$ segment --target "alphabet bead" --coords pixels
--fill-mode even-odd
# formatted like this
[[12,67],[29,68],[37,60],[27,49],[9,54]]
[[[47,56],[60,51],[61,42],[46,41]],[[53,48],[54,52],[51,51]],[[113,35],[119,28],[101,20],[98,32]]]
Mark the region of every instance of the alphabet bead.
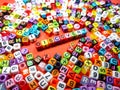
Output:
[[87,85],[89,81],[89,79],[87,77],[83,76],[82,77],[80,83],[83,85]]
[[14,73],[15,74],[19,72],[19,70],[18,65],[12,65],[11,68],[11,73]]
[[8,78],[8,75],[4,74],[1,74],[0,77],[0,83],[1,83],[5,82]]
[[33,90],[37,88],[38,87],[38,83],[34,80],[35,81],[31,81],[29,84],[30,89]]
[[49,82],[52,78],[53,77],[51,73],[47,72],[48,73],[45,73],[43,77],[44,77],[47,82]]
[[26,75],[25,79],[27,83],[29,83],[34,80],[34,78],[32,74],[31,74],[27,76]]
[[51,72],[53,70],[53,66],[51,64],[47,64],[45,67],[45,69],[47,72]]
[[59,81],[57,85],[57,89],[60,90],[64,90],[66,86],[66,83],[65,83],[61,81]]
[[42,79],[38,82],[39,86],[43,89],[47,88],[48,84],[48,83],[44,78]]
[[35,79],[37,79],[39,82],[43,77],[43,73],[39,71],[37,71],[34,75]]
[[8,89],[13,86],[15,85],[15,83],[13,79],[11,78],[7,80],[6,79],[5,84],[6,88]]

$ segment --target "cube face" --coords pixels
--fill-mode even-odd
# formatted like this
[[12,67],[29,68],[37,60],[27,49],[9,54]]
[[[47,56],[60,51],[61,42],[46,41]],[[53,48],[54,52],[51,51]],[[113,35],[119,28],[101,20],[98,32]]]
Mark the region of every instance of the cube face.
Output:
[[88,90],[96,90],[96,87],[88,87]]
[[87,90],[87,86],[80,86],[80,89],[83,90]]
[[68,78],[72,79],[74,77],[75,73],[75,71],[74,73],[71,69],[71,71],[68,71],[67,76]]
[[84,66],[83,65],[83,63],[82,62],[78,60],[75,64],[76,65],[80,67]]
[[112,59],[112,56],[110,52],[106,52],[105,55],[105,57],[109,60],[111,57]]
[[74,72],[78,74],[80,73],[81,69],[79,66],[75,65],[73,69]]
[[88,52],[89,51],[89,47],[85,46],[83,46],[83,52]]
[[2,72],[2,74],[10,74],[10,72],[11,68],[9,67],[3,67]]
[[53,32],[55,35],[59,34],[60,30],[57,26],[56,28],[53,28]]
[[85,52],[84,55],[85,58],[88,59],[92,58],[92,53],[90,52]]
[[17,64],[17,60],[15,59],[11,59],[9,64],[10,66],[15,65]]
[[113,77],[109,76],[108,76],[106,78],[106,82],[109,84],[113,84],[113,80],[114,82]]
[[49,82],[53,77],[51,73],[50,72],[46,72],[48,73],[45,73],[43,77],[44,77],[47,82]]
[[60,69],[60,73],[61,72],[65,74],[68,72],[68,68],[66,66],[62,66]]
[[100,73],[98,74],[101,74],[105,75],[106,73],[106,69],[104,67],[100,67],[98,72]]
[[63,32],[67,32],[68,30],[68,29],[66,25],[62,25],[61,27]]
[[39,71],[37,71],[34,75],[35,79],[37,79],[39,82],[43,77],[43,73]]
[[97,81],[97,87],[99,88],[103,88],[104,90],[105,86],[105,82],[101,81]]
[[2,60],[0,64],[1,67],[8,67],[9,65],[9,61],[7,60]]
[[59,36],[55,36],[54,38],[54,42],[55,44],[59,44],[60,42],[61,41]]
[[54,66],[54,68],[59,70],[61,67],[62,65],[58,60]]
[[70,53],[72,53],[74,49],[73,47],[70,47],[66,50]]
[[13,45],[13,49],[16,50],[20,50],[21,46],[21,44],[19,43],[17,43]]
[[15,74],[19,72],[19,68],[18,65],[12,65],[11,68],[11,73]]
[[9,79],[6,81],[5,80],[5,84],[6,88],[9,88],[15,85],[15,83],[13,79],[11,78]]
[[112,69],[106,69],[106,75],[108,76],[112,76],[113,72]]
[[106,50],[102,48],[101,48],[98,53],[101,55],[104,55],[106,52]]
[[76,84],[76,81],[75,81],[71,79],[69,79],[67,83],[67,85],[68,87],[75,88]]
[[99,69],[99,67],[94,65],[92,65],[91,70],[98,71]]
[[55,69],[53,69],[53,71],[51,73],[53,77],[57,77],[59,74],[59,70]]
[[[111,65],[107,62],[102,62],[102,67],[109,68],[110,66]],[[106,71],[106,73],[107,73],[107,72]]]
[[51,64],[47,64],[45,67],[45,69],[47,72],[51,72],[53,70],[53,66]]
[[65,35],[60,35],[60,39],[62,43],[63,42],[67,41],[67,39]]
[[32,60],[33,58],[33,54],[31,53],[27,54],[26,55],[27,60]]
[[68,59],[64,58],[62,58],[60,62],[61,64],[66,66],[68,63]]
[[115,78],[119,78],[119,72],[117,71],[113,71],[113,77]]
[[48,39],[47,40],[50,46],[54,45],[54,41],[55,43],[54,38],[50,38]]
[[81,73],[83,74],[87,74],[90,68],[88,66],[84,65],[83,65],[81,69]]
[[12,33],[9,35],[9,39],[14,39],[16,36],[17,35]]
[[70,62],[74,63],[74,64],[79,60],[74,56],[73,55],[70,59]]
[[114,85],[120,87],[120,82],[119,84],[120,80],[119,78],[114,78]]
[[26,82],[29,83],[34,80],[34,78],[32,74],[28,75],[25,77]]
[[57,61],[56,59],[52,58],[50,60],[49,58],[48,64],[55,65]]
[[89,77],[91,78],[98,79],[99,77],[99,73],[96,71],[91,71]]
[[93,78],[89,78],[89,82],[88,85],[92,87],[95,87],[97,84],[97,80]]
[[43,47],[47,47],[49,43],[48,42],[47,40],[43,40],[42,39],[41,44]]
[[115,58],[111,58],[109,62],[109,63],[113,65],[117,65],[118,63],[118,62]]
[[113,86],[111,84],[107,84],[105,89],[108,90],[113,90]]
[[73,25],[71,24],[67,24],[68,31],[72,31],[70,30],[73,29]]
[[27,67],[26,63],[24,62],[23,62],[18,65],[20,70],[26,69]]
[[16,58],[18,63],[19,64],[25,61],[23,56],[18,57]]
[[36,42],[35,45],[35,46],[38,51],[43,49],[43,48],[40,42]]
[[72,56],[78,57],[79,53],[75,51],[73,51],[72,54]]
[[22,42],[21,38],[16,38],[15,41],[17,43],[21,43]]
[[46,71],[45,70],[46,63],[42,61],[41,61],[38,66],[39,66],[42,71]]
[[32,60],[37,64],[38,64],[42,61],[42,57],[38,55],[39,56],[37,56]]
[[53,30],[50,28],[49,28],[44,32],[50,36],[51,35],[52,35]]
[[35,81],[33,81],[29,83],[29,86],[31,90],[33,90],[37,88],[38,87],[38,83]]
[[21,50],[21,54],[24,55],[28,54],[29,52],[30,51],[26,48],[22,48]]
[[59,73],[58,78],[58,80],[63,81],[65,80],[66,76],[65,74],[61,73]]
[[41,79],[38,84],[39,84],[39,86],[43,89],[47,88],[48,84],[48,83],[45,79]]
[[92,65],[92,64],[91,60],[85,60],[85,62],[84,62],[86,66],[91,67]]
[[115,54],[118,54],[119,50],[118,47],[113,47],[112,50]]
[[55,87],[51,86],[49,86],[47,90],[57,90]]
[[29,61],[27,61],[27,66],[29,67],[33,65],[33,61],[31,60]]
[[36,66],[30,66],[29,69],[30,74],[35,74],[37,71]]
[[1,74],[0,77],[0,82],[3,83],[7,80],[8,76],[8,75]]
[[14,78],[14,81],[18,83],[19,82],[23,80],[23,75],[21,74],[16,74]]
[[89,81],[89,79],[87,78],[88,77],[82,76],[80,83],[80,84],[85,85],[87,85]]
[[59,81],[57,85],[57,89],[60,90],[64,90],[66,86],[66,83],[65,83],[61,81]]
[[95,60],[94,65],[101,67],[102,66],[102,62],[99,60]]
[[8,45],[8,41],[3,41],[2,44],[3,48],[4,47]]
[[75,49],[76,52],[81,53],[82,51],[82,49],[81,48],[77,46]]
[[59,61],[61,60],[61,55],[57,53],[54,55],[54,58]]
[[5,49],[4,48],[0,48],[0,54],[4,54],[5,53]]
[[65,52],[63,56],[64,58],[69,59],[71,55],[70,53],[66,52]]
[[77,32],[74,32],[74,31],[70,33],[72,37],[73,40],[75,38],[78,37]]

